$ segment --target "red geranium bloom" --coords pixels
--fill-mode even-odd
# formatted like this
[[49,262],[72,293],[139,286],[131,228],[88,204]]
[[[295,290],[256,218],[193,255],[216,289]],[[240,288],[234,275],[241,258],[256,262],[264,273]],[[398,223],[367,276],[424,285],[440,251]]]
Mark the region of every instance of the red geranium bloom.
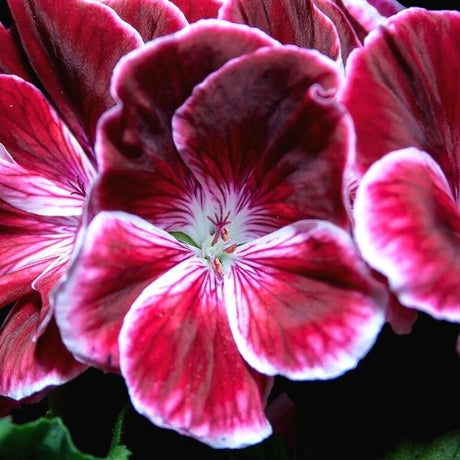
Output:
[[431,11],[415,8],[400,13],[392,18],[381,28],[370,34],[363,48],[352,55],[348,64],[348,78],[342,96],[355,121],[357,132],[357,155],[354,165],[354,174],[359,185],[354,208],[356,238],[366,260],[378,271],[388,278],[389,286],[404,306],[425,312],[436,318],[460,322],[460,285],[458,277],[460,270],[460,226],[459,201],[460,179],[458,166],[460,161],[460,97],[458,77],[460,70],[460,13],[451,11]]
[[239,447],[260,441],[272,432],[263,410],[275,374],[294,379],[323,379],[337,376],[354,367],[373,344],[384,319],[385,291],[374,281],[353,243],[343,196],[343,173],[353,141],[353,129],[347,112],[334,100],[341,78],[332,61],[317,52],[293,46],[280,46],[259,30],[222,21],[201,21],[173,35],[156,40],[123,58],[114,73],[113,93],[118,105],[104,116],[97,147],[101,171],[90,197],[90,215],[94,215],[56,297],[56,317],[66,345],[82,360],[106,370],[122,371],[134,406],[156,424],[194,437],[214,447]]
[[361,45],[367,33],[381,23],[387,17],[404,8],[396,0],[376,0],[372,1],[362,0],[223,0],[223,5],[219,11],[219,18],[259,28],[284,44],[294,44],[302,47],[319,50],[334,60],[345,62],[350,52]]
[[[14,305],[0,328],[0,395],[19,400],[50,386],[62,383],[82,372],[87,366],[76,362],[62,344],[48,300],[49,294],[65,270],[79,229],[86,196],[96,172],[93,147],[97,122],[101,114],[114,103],[109,91],[109,83],[114,64],[126,53],[144,44],[140,33],[147,32],[146,23],[155,26],[144,39],[179,30],[187,23],[181,12],[168,2],[152,1],[109,1],[114,10],[98,2],[71,0],[62,3],[48,0],[10,0],[9,4],[13,18],[13,27],[21,42],[16,40],[16,34],[0,27],[0,68],[2,72],[15,75],[0,75],[0,307]],[[114,9],[139,27],[139,32],[117,15]],[[142,16],[131,14],[136,4]],[[49,99],[34,85],[32,81],[44,89]]]

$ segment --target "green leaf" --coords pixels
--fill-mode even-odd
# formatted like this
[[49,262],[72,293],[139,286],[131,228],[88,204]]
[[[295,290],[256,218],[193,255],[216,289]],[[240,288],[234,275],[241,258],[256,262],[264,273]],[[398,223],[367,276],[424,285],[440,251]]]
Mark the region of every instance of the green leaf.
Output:
[[[101,457],[97,457],[83,453],[76,448],[71,438],[69,431],[60,418],[56,417],[50,418],[46,416],[31,422],[23,424],[17,424],[13,423],[11,417],[0,418],[0,460],[22,460],[26,459],[43,460],[102,460]],[[130,452],[123,446],[118,446],[110,452],[110,460],[125,460],[129,458]]]
[[424,441],[406,440],[390,451],[381,460],[460,460],[460,430],[456,430],[429,441]]
[[170,232],[171,235],[179,241],[198,248],[199,247],[195,241],[188,235],[182,232],[178,231],[176,232]]

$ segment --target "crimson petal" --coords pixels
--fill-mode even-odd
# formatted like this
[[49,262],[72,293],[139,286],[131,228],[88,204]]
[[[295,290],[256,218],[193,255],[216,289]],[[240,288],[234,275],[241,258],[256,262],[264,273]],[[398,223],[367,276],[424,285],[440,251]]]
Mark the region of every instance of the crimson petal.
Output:
[[417,8],[410,8],[392,17],[380,28],[370,34],[363,48],[355,51],[347,63],[347,78],[341,98],[348,108],[355,122],[358,137],[356,168],[358,176],[362,176],[372,163],[390,151],[413,146],[430,153],[441,166],[454,190],[458,190],[458,182],[456,141],[460,124],[460,94],[457,76],[460,72],[460,13],[451,11],[428,11]]
[[349,234],[327,222],[303,220],[240,247],[229,279],[225,281],[224,297],[232,330],[240,351],[251,366],[263,373],[270,375],[281,374],[292,379],[322,379],[336,377],[354,367],[373,345],[384,321],[387,298],[386,291],[381,284],[376,282],[362,260]]
[[267,393],[270,388],[271,379],[260,375],[248,367],[236,349],[217,287],[213,283],[209,270],[197,259],[190,259],[179,264],[146,288],[126,316],[120,337],[121,369],[127,383],[132,402],[137,410],[159,426],[173,429],[217,448],[230,447],[243,447],[260,441],[272,432],[263,410]]
[[85,370],[86,366],[76,362],[63,345],[57,328],[54,322],[50,323],[46,331],[37,341],[33,340],[37,327],[40,308],[40,298],[36,293],[17,302],[7,317],[0,331],[0,367],[2,371],[0,375],[0,394],[18,400],[51,386],[61,384],[77,376]]
[[[304,218],[316,218],[330,220],[347,228],[349,224],[343,201],[343,172],[351,146],[352,130],[350,121],[343,107],[336,103],[334,97],[340,81],[336,68],[331,61],[318,53],[287,45],[283,47],[268,47],[234,60],[210,76],[177,111],[173,119],[174,139],[182,158],[210,195],[222,202],[229,191],[244,191],[252,205],[268,210],[264,213],[274,217],[265,219],[263,233]],[[256,213],[253,221],[246,226],[261,227]]]
[[0,72],[19,76],[26,80],[31,80],[30,71],[15,37],[12,35],[11,30],[8,30],[0,23]]
[[[31,175],[42,176],[41,181],[47,181],[50,188],[53,184],[72,201],[81,201],[82,197],[77,194],[84,194],[84,189],[95,174],[94,168],[75,139],[39,90],[29,83],[15,76],[9,75],[0,75],[0,142],[3,146],[0,152],[0,159],[6,168],[10,163],[10,170],[15,162],[22,167],[18,169],[26,172],[25,183],[21,183],[18,192],[24,191],[27,195],[27,189],[33,187],[37,183],[33,180],[27,181],[27,170]],[[3,177],[1,185],[15,187],[18,183]]]
[[[123,209],[155,220],[159,208],[163,209],[163,204],[184,195],[185,167],[177,154],[172,139],[171,119],[175,111],[190,95],[194,87],[211,73],[233,58],[252,52],[263,46],[269,46],[276,43],[262,33],[246,27],[210,20],[194,24],[175,34],[155,40],[122,60],[114,75],[114,92],[120,104],[104,116],[98,141],[99,162],[103,175],[94,190],[92,204],[94,211],[101,209]],[[114,189],[118,190],[116,194],[112,193]]]
[[219,12],[219,18],[237,23],[246,24],[260,29],[284,44],[292,44],[303,47],[318,50],[335,60],[340,59],[340,50],[338,34],[331,20],[317,8],[313,0],[226,0]]
[[202,0],[198,1],[182,0],[171,0],[171,2],[177,6],[184,14],[190,23],[195,22],[201,19],[217,18],[218,14],[218,11],[221,6],[221,0]]
[[164,0],[101,0],[105,4],[109,6],[125,21],[134,27],[140,34],[145,42],[177,31],[185,27],[188,23],[181,11],[168,1]]
[[436,162],[429,155],[414,148],[409,148],[390,153],[374,164],[364,176],[358,189],[355,204],[356,239],[365,258],[369,264],[388,278],[390,287],[403,305],[424,311],[437,318],[460,322],[460,289],[457,276],[460,271],[460,215],[445,176]]
[[96,124],[101,114],[114,103],[109,93],[109,84],[114,65],[123,55],[143,44],[140,36],[133,28],[123,21],[109,8],[101,3],[92,1],[67,0],[63,2],[52,0],[8,0],[11,11],[22,42],[30,61],[42,84],[53,100],[66,121],[83,146],[94,140]]
[[101,212],[93,219],[84,235],[81,246],[75,250],[76,255],[62,284],[57,288],[54,301],[56,319],[66,345],[79,359],[107,370],[118,370],[118,336],[123,318],[133,302],[142,289],[155,278],[189,255],[182,245],[169,235],[134,216],[123,213],[115,213]]

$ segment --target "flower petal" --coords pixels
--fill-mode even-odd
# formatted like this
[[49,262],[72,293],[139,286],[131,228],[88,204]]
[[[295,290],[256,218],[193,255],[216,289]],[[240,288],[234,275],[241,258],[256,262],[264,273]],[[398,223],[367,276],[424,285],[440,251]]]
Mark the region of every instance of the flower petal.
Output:
[[156,228],[137,217],[119,212],[101,212],[91,221],[82,239],[81,244],[75,251],[76,255],[68,270],[68,274],[56,291],[54,302],[55,314],[65,344],[79,359],[107,370],[118,370],[118,336],[122,321],[127,311],[140,292],[156,277],[168,270],[177,263],[191,254],[170,235]]
[[355,51],[347,63],[347,77],[341,97],[353,117],[357,132],[357,153],[356,168],[360,178],[372,163],[390,151],[412,146],[431,154],[441,166],[452,187],[457,189],[458,183],[456,140],[460,123],[460,94],[457,76],[460,72],[460,13],[452,11],[429,11],[417,8],[409,8],[391,18],[380,28],[370,34],[363,48]]
[[361,259],[349,234],[327,222],[304,220],[240,247],[229,278],[225,280],[224,298],[232,331],[241,353],[251,366],[265,374],[271,375],[280,374],[291,379],[323,379],[335,377],[355,367],[360,359],[365,355],[374,343],[384,321],[387,298],[386,291],[381,284],[376,282]]
[[177,6],[183,13],[186,17],[190,23],[195,22],[201,19],[217,18],[219,8],[221,7],[221,0],[202,0],[198,1],[182,0],[171,0],[171,2]]
[[83,372],[87,367],[76,362],[70,354],[64,347],[60,338],[58,330],[54,322],[50,323],[46,331],[37,341],[33,340],[38,322],[40,307],[40,297],[35,294],[18,302],[8,316],[0,330],[0,367],[2,371],[0,375],[0,394],[18,400],[26,397],[49,386],[62,384]]
[[366,33],[359,23],[358,24],[343,6],[340,0],[315,0],[315,6],[332,21],[337,31],[338,38],[339,38],[342,61],[345,63],[349,55],[354,48],[361,46],[362,42],[361,37],[365,36]]
[[206,79],[177,111],[173,119],[174,140],[182,158],[208,193],[223,203],[229,192],[245,194],[252,207],[261,207],[264,217],[259,217],[259,212],[251,211],[253,221],[246,223],[246,227],[256,236],[304,218],[326,219],[348,228],[349,222],[345,210],[343,192],[343,172],[352,144],[352,124],[343,107],[335,103],[335,93],[340,81],[337,70],[330,60],[316,52],[288,45],[281,47],[268,47],[234,60]]
[[249,368],[237,351],[220,298],[217,286],[213,285],[209,270],[197,259],[190,259],[176,266],[145,289],[126,316],[120,337],[121,369],[127,383],[132,403],[137,410],[159,426],[172,429],[197,439],[215,448],[240,447],[258,442],[270,434],[271,429],[263,411],[267,392],[270,388],[271,379],[260,375]]
[[399,12],[405,7],[395,0],[341,0],[349,12],[364,29],[368,32],[376,28],[384,22],[386,18]]
[[185,27],[188,23],[181,11],[168,1],[164,0],[100,0],[105,4],[109,6],[125,21],[134,27],[140,34],[145,42],[177,31]]
[[365,259],[377,270],[388,278],[390,288],[396,294],[403,305],[421,310],[437,318],[460,322],[460,288],[457,275],[460,271],[460,215],[446,179],[439,166],[429,155],[414,148],[407,148],[387,155],[373,165],[364,176],[358,189],[354,208],[356,239]]
[[213,20],[206,20],[192,25],[175,34],[155,40],[121,60],[114,73],[112,88],[115,98],[121,103],[105,117],[100,138],[101,167],[104,171],[109,165],[117,169],[122,169],[126,162],[132,167],[136,163],[144,169],[152,169],[152,164],[156,159],[161,160],[173,161],[176,152],[171,137],[171,120],[175,110],[185,101],[197,84],[228,61],[243,54],[250,53],[261,47],[276,44],[270,38],[261,33],[247,27],[239,26]]
[[[52,187],[50,181],[55,184],[56,194],[61,189],[60,193],[64,193],[70,201],[80,201],[87,187],[95,173],[94,168],[75,139],[45,98],[34,86],[17,77],[10,75],[0,75],[0,145],[0,158],[5,169],[9,160],[12,169],[14,162],[18,163],[23,171],[28,170],[33,178],[27,188],[38,186],[35,180],[47,182],[47,188]],[[4,178],[2,182],[7,182],[12,180]],[[11,183],[11,187],[15,187],[16,183]],[[43,175],[43,180],[37,177]],[[22,183],[20,188],[25,187]]]
[[78,219],[62,217],[43,217],[23,212],[13,208],[7,204],[0,201],[0,275],[10,274],[23,269],[32,269],[37,265],[49,264],[52,260],[65,254],[70,254],[73,244],[78,223]]
[[306,48],[318,50],[334,60],[340,59],[340,48],[337,32],[331,20],[317,8],[313,0],[226,0],[219,12],[219,18],[237,23],[245,24],[259,28],[283,44],[292,44]]
[[155,40],[140,50],[123,59],[115,71],[113,89],[120,104],[104,116],[98,141],[99,163],[103,173],[94,190],[92,205],[95,211],[102,209],[126,210],[156,221],[159,215],[164,216],[164,210],[175,208],[172,203],[185,196],[189,189],[193,190],[197,186],[189,180],[187,168],[177,154],[172,138],[171,120],[174,112],[192,92],[194,86],[229,60],[262,47],[275,44],[270,38],[261,33],[245,27],[212,20],[207,20],[193,25],[175,34]]
[[12,35],[11,30],[8,30],[0,23],[0,73],[14,74],[21,77],[26,80],[31,80],[30,70],[21,52],[21,50],[14,36]]
[[126,53],[142,45],[142,38],[133,28],[123,21],[109,8],[99,2],[84,0],[67,0],[63,2],[51,0],[9,0],[9,5],[22,42],[30,61],[42,84],[53,100],[67,123],[83,146],[94,140],[96,124],[101,114],[114,103],[109,93],[109,84],[114,65]]

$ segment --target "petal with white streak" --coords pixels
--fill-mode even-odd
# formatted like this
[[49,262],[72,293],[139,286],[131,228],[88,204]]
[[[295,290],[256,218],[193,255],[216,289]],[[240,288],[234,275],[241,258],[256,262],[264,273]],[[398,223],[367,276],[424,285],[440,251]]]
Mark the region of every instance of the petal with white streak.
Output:
[[458,281],[460,270],[460,214],[446,178],[439,166],[429,155],[414,148],[409,148],[389,153],[374,164],[363,177],[357,192],[354,210],[356,239],[363,255],[370,265],[388,278],[389,286],[403,305],[421,310],[437,318],[460,322],[460,287]]
[[247,366],[236,348],[221,300],[220,288],[213,283],[213,276],[201,260],[190,259],[176,266],[145,289],[126,316],[120,338],[121,371],[127,383],[132,402],[137,410],[159,426],[172,429],[197,439],[215,448],[236,448],[261,441],[272,432],[264,413],[265,398],[271,385],[271,378],[259,374]]
[[338,376],[355,367],[359,361],[373,345],[384,321],[387,296],[383,285],[377,283],[360,257],[359,253],[348,233],[327,222],[304,220],[279,230],[239,248],[229,278],[225,280],[225,302],[231,327],[239,349],[249,364],[264,374],[273,375],[280,374],[292,379],[324,379]]
[[190,256],[190,252],[170,235],[137,217],[121,212],[101,212],[91,221],[81,241],[81,245],[76,248],[74,258],[63,281],[57,289],[54,300],[55,315],[66,346],[81,360],[108,370],[118,370],[118,336],[123,318],[142,289],[160,275],[185,258]]

